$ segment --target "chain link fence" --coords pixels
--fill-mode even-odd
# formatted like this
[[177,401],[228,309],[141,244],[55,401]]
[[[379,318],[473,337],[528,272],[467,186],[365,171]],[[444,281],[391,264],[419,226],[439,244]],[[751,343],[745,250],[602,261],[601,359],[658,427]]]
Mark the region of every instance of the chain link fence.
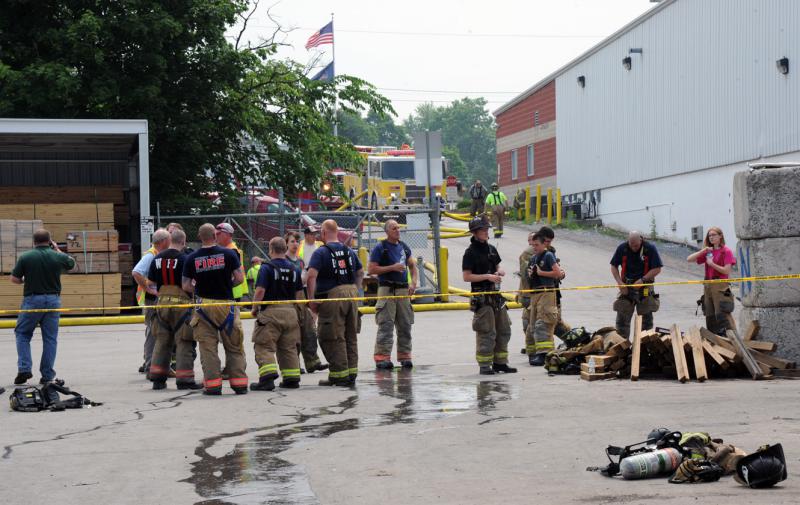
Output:
[[[250,267],[250,258],[257,256],[266,259],[269,241],[274,237],[282,236],[291,231],[298,232],[303,237],[308,229],[318,235],[322,222],[328,219],[334,219],[339,227],[339,241],[347,245],[357,252],[361,251],[362,261],[386,236],[383,228],[386,220],[395,219],[401,226],[401,240],[407,244],[418,262],[420,271],[420,287],[428,287],[431,293],[439,291],[439,286],[434,283],[434,276],[425,269],[425,264],[436,267],[438,262],[437,245],[438,226],[433,226],[434,220],[438,218],[438,212],[425,208],[377,210],[318,211],[302,212],[288,208],[283,212],[231,214],[175,215],[156,215],[156,227],[166,227],[171,223],[179,223],[187,234],[187,245],[195,249],[201,246],[197,238],[199,227],[205,223],[217,224],[227,221],[234,229],[234,240],[244,253],[246,270]],[[368,277],[365,283],[367,295],[372,292],[372,281]]]

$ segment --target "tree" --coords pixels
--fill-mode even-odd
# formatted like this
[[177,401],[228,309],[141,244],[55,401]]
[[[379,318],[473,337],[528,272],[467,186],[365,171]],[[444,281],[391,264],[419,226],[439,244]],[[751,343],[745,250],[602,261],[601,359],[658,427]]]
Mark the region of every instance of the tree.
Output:
[[390,116],[370,110],[365,117],[355,114],[338,111],[339,123],[338,134],[356,145],[379,145],[400,146],[405,143],[410,143],[410,138],[403,126],[396,124]]
[[[487,101],[482,98],[465,98],[453,102],[446,106],[437,107],[430,103],[420,104],[412,115],[405,120],[404,125],[408,131],[441,130],[444,147],[452,149],[450,153],[457,152],[463,163],[463,174],[455,174],[464,180],[479,179],[483,181],[495,181],[497,176],[496,164],[495,123],[486,108]],[[455,164],[451,160],[451,170],[456,173]]]
[[[282,188],[288,193],[317,186],[330,166],[359,167],[361,160],[346,140],[332,136],[333,104],[337,101],[344,112],[359,114],[369,109],[380,117],[393,111],[389,101],[363,80],[349,76],[338,76],[331,82],[310,81],[304,74],[306,69],[294,61],[277,61],[275,36],[255,45],[244,42],[247,25],[259,3],[242,0],[175,0],[168,2],[152,0],[6,0],[0,4],[0,116],[71,118],[147,118],[150,127],[151,201],[160,201],[167,211],[208,201],[203,195],[216,191],[228,202],[234,202],[240,187],[259,183]],[[226,39],[225,32],[237,23],[242,28],[234,41]]]

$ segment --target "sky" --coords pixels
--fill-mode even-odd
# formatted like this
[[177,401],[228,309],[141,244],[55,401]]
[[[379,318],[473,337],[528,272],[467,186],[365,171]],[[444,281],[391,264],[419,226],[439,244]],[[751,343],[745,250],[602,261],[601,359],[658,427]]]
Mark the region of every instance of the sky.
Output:
[[489,102],[487,109],[493,111],[655,5],[651,0],[412,0],[398,1],[372,0],[263,0],[249,22],[246,38],[254,41],[273,34],[276,20],[288,32],[277,39],[288,45],[280,49],[278,56],[303,63],[318,62],[311,75],[332,59],[332,45],[325,45],[307,52],[304,46],[310,36],[334,17],[335,61],[336,75],[348,74],[366,79],[392,100],[400,121],[410,115],[418,104],[430,101],[440,106],[463,97],[485,97]]

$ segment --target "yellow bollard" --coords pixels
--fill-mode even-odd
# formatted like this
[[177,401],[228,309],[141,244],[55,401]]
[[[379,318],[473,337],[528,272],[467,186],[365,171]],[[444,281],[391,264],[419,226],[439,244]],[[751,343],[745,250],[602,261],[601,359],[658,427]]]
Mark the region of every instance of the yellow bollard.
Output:
[[[443,293],[449,293],[448,263],[449,255],[448,249],[445,247],[439,247],[439,261],[440,271],[438,275],[440,292]],[[441,301],[445,303],[449,301],[449,297],[443,294],[441,297]]]
[[552,188],[547,188],[547,223],[548,225],[552,224],[552,218],[553,210],[552,199],[553,193]]
[[525,191],[525,203],[524,214],[525,222],[528,223],[530,219],[530,201],[531,195],[530,186],[526,186]]
[[560,225],[562,220],[562,201],[560,188],[556,188],[556,225]]
[[541,220],[541,207],[542,199],[541,184],[536,184],[536,202],[535,217],[535,221],[538,222]]

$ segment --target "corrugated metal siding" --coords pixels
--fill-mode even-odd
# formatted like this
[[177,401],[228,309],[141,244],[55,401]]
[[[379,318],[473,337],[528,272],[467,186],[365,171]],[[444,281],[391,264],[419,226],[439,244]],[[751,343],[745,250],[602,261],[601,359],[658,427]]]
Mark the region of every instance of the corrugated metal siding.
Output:
[[[556,79],[556,116],[558,120],[558,182],[564,194],[609,187],[800,150],[800,0],[679,0],[636,27],[589,58],[573,66]],[[775,61],[783,56],[790,58],[790,72],[786,77],[777,72]],[[621,63],[631,48],[643,48],[643,54],[631,54],[633,69],[626,72]],[[586,88],[577,86],[577,76],[585,75]]]

